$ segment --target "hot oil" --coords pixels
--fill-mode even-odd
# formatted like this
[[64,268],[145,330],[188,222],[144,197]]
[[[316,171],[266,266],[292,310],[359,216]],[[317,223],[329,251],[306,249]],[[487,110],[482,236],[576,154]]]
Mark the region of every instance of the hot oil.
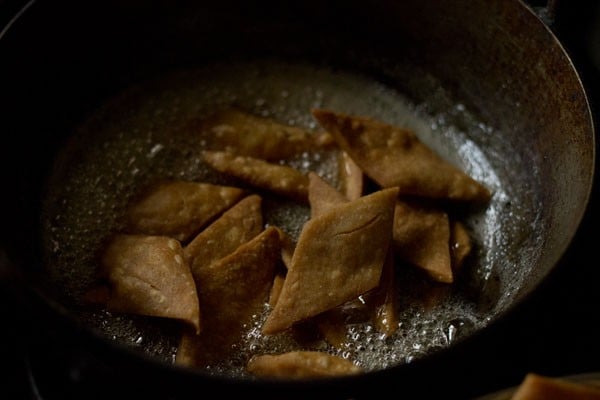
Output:
[[[352,323],[347,326],[347,341],[342,348],[333,348],[321,341],[305,344],[306,348],[327,351],[353,360],[368,371],[408,362],[449,345],[488,323],[496,313],[496,307],[481,308],[483,293],[503,251],[501,232],[510,228],[503,209],[508,197],[507,184],[497,174],[484,153],[469,136],[485,128],[460,105],[445,113],[432,115],[427,105],[414,105],[400,94],[367,77],[304,65],[267,62],[234,65],[217,65],[196,70],[178,72],[165,78],[132,88],[100,108],[80,126],[58,161],[50,183],[45,208],[45,244],[51,280],[63,289],[66,299],[86,322],[113,339],[141,349],[168,362],[173,361],[179,332],[177,324],[150,318],[117,315],[83,304],[79,299],[96,281],[97,257],[104,239],[118,229],[123,210],[130,197],[145,184],[165,178],[232,184],[230,180],[211,171],[200,159],[202,140],[189,129],[189,122],[231,105],[286,124],[314,131],[319,128],[309,112],[315,106],[358,115],[365,115],[414,130],[428,145],[494,191],[494,197],[486,208],[469,212],[464,216],[475,242],[475,255],[462,283],[440,289],[407,266],[398,266],[398,332],[387,339],[367,322]],[[256,316],[237,346],[235,355],[208,370],[220,374],[243,374],[246,361],[252,354],[277,353],[297,349],[298,340],[289,334],[263,336],[259,330],[270,308],[266,304],[264,312]],[[296,238],[309,215],[308,208],[294,203],[267,200],[265,204],[265,222],[279,226]],[[337,166],[331,153],[301,155],[289,163],[304,171],[314,170],[333,184],[337,183]],[[460,129],[453,124],[458,117],[463,125]]]

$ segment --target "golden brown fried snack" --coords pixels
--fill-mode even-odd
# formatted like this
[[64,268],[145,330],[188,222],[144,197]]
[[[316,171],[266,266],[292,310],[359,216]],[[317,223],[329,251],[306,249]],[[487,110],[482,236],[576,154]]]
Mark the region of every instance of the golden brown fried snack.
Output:
[[[386,258],[379,286],[365,295],[365,305],[357,300],[352,301],[356,304],[353,308],[359,308],[369,309],[376,329],[388,336],[394,333],[397,327],[395,304],[394,264],[392,250],[390,249]],[[315,217],[349,201],[346,197],[342,195],[316,174],[309,172],[309,201],[311,208],[311,216]],[[320,314],[316,318],[317,324],[326,341],[337,348],[341,348],[346,339],[345,313],[341,306]]]
[[314,218],[325,213],[330,210],[341,204],[347,203],[349,200],[342,194],[337,191],[318,175],[313,172],[309,172],[308,176],[309,180],[308,193],[308,198],[311,211],[311,218]]
[[422,269],[433,279],[438,282],[453,283],[453,274],[451,265],[449,244],[450,236],[449,220],[445,212],[413,203],[398,201],[395,208],[393,238],[395,253],[400,260],[406,261]]
[[281,257],[284,265],[288,270],[291,264],[291,259],[295,248],[295,244],[290,236],[285,232],[281,228],[275,227],[278,231],[280,239],[281,249]]
[[[338,349],[343,349],[345,344],[347,344],[347,329],[346,318],[347,316],[343,305],[339,306],[324,312],[314,317],[313,320],[322,338],[330,345]],[[358,303],[357,299],[352,301]]]
[[398,327],[398,321],[396,309],[396,297],[397,293],[395,281],[395,268],[392,248],[388,252],[383,268],[379,286],[374,290],[366,295],[366,305],[373,309],[373,322],[376,330],[382,333],[387,337],[393,335],[396,331]]
[[302,202],[307,202],[307,196],[308,178],[302,173],[290,167],[282,165],[269,163],[265,161],[255,158],[242,156],[237,156],[231,153],[212,151],[205,151],[203,154],[204,161],[213,168],[218,171],[240,179],[255,187],[270,191]]
[[440,157],[418,139],[413,132],[368,118],[347,115],[326,110],[314,109],[312,114],[325,130],[331,133],[338,144],[360,167],[372,179],[383,187],[398,187],[401,194],[406,194],[431,198],[470,201],[488,201],[491,195],[485,187]]
[[269,295],[269,299],[268,302],[271,307],[274,307],[278,300],[281,293],[281,289],[282,289],[285,278],[285,276],[281,274],[276,274],[274,278],[272,287]]
[[183,251],[179,242],[171,238],[158,236],[127,235],[117,234],[108,244],[101,258],[102,267],[111,286],[111,291],[107,306],[108,310],[135,314],[176,319],[184,321],[193,326],[196,332],[200,332],[200,315],[197,291],[188,265],[183,256]]
[[557,378],[552,378],[532,373],[529,373],[525,378],[511,398],[511,400],[600,400],[600,387],[588,385],[578,382],[573,382]]
[[217,112],[205,119],[194,129],[200,132],[205,143],[204,150],[226,151],[241,155],[272,161],[283,159],[288,159],[298,154],[324,147],[333,142],[332,138],[324,133],[310,133],[300,128],[283,125],[269,118],[259,117],[237,109],[226,109]]
[[197,235],[184,249],[184,254],[189,263],[192,273],[197,284],[201,284],[198,279],[202,269],[209,267],[214,262],[230,254],[242,244],[253,238],[263,230],[263,223],[261,207],[261,198],[257,195],[250,195],[240,201],[228,210],[218,219]]
[[354,200],[360,197],[363,192],[364,179],[362,170],[360,168],[345,151],[341,151],[339,158],[339,173],[342,192],[348,200]]
[[238,188],[201,183],[181,181],[161,182],[151,187],[129,205],[125,215],[125,233],[138,234],[169,236],[181,241],[185,241],[197,232],[219,214],[233,205],[244,195],[244,191]]
[[198,294],[203,311],[203,331],[197,336],[187,332],[183,334],[177,353],[176,364],[192,366],[205,366],[219,361],[234,351],[231,346],[239,341],[245,326],[252,322],[252,316],[261,312],[269,294],[280,253],[278,231],[272,227],[265,230],[253,239],[237,248],[233,253],[198,271]]
[[460,221],[452,221],[450,224],[450,251],[452,263],[452,268],[455,273],[460,270],[464,261],[471,252],[472,248],[471,240],[468,232],[465,226]]
[[390,241],[393,222],[393,212],[398,189],[386,189],[341,205],[321,216],[311,219],[304,225],[293,256],[291,266],[287,274],[279,300],[267,319],[263,327],[263,333],[268,334],[277,333],[288,328],[294,323],[313,316],[353,299],[377,286]]
[[248,363],[247,367],[247,371],[256,376],[263,376],[285,378],[305,378],[335,376],[350,375],[362,372],[362,369],[350,361],[327,353],[312,351],[295,351],[277,355],[262,355],[252,357]]

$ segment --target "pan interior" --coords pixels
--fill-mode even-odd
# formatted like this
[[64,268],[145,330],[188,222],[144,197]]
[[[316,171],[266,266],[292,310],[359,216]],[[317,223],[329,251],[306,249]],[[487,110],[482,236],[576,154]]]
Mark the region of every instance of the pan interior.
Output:
[[[165,178],[228,183],[204,166],[200,159],[201,141],[184,128],[190,119],[205,116],[217,109],[233,105],[287,124],[316,131],[317,127],[309,112],[313,106],[375,118],[414,130],[421,139],[441,155],[493,191],[492,201],[481,209],[463,210],[462,214],[474,240],[475,251],[464,272],[452,286],[439,288],[410,268],[398,268],[398,304],[400,327],[394,336],[385,339],[368,324],[350,324],[347,331],[348,343],[345,349],[334,349],[321,342],[313,347],[354,360],[366,370],[375,370],[408,362],[453,344],[485,326],[510,305],[514,294],[526,279],[539,256],[544,234],[539,218],[539,200],[536,196],[537,176],[535,170],[524,166],[532,161],[509,158],[512,134],[506,135],[479,119],[466,105],[456,101],[433,76],[419,75],[420,84],[428,87],[426,98],[414,101],[404,93],[369,75],[301,63],[289,63],[279,60],[257,61],[211,65],[177,72],[133,87],[101,106],[80,125],[58,158],[48,183],[43,216],[43,245],[51,283],[63,291],[63,302],[87,325],[114,340],[123,342],[168,362],[173,362],[180,326],[168,321],[110,313],[101,309],[87,307],[79,300],[95,279],[98,252],[104,239],[117,229],[122,210],[131,196],[146,183]],[[289,335],[264,336],[259,332],[266,313],[257,316],[241,340],[239,353],[207,372],[242,376],[249,354],[281,352],[295,348],[295,340]],[[302,206],[275,202],[268,205],[266,223],[279,225],[295,236],[308,217],[308,209]],[[328,157],[308,154],[292,162],[301,170],[315,170],[333,180],[335,176],[333,164]],[[423,294],[433,290],[441,290],[444,301],[430,308],[424,307]]]

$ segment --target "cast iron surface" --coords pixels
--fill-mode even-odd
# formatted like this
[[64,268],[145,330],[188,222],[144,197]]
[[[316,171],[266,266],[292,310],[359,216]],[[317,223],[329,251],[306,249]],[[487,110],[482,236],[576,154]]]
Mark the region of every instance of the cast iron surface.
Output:
[[[354,3],[314,5],[296,3],[255,12],[251,7],[232,14],[228,5],[215,6],[228,20],[226,25],[206,16],[174,15],[163,24],[155,24],[161,13],[138,13],[134,5],[121,6],[126,16],[107,26],[111,12],[63,8],[68,24],[57,24],[52,17],[62,8],[40,4],[19,42],[3,43],[3,51],[13,55],[2,69],[2,80],[13,97],[2,99],[8,122],[3,138],[14,137],[14,148],[3,147],[2,171],[14,195],[4,199],[6,227],[2,234],[10,259],[30,266],[36,264],[36,213],[22,214],[21,210],[35,211],[44,170],[68,129],[101,100],[131,82],[184,62],[198,62],[210,54],[227,58],[228,45],[265,55],[274,47],[292,56],[322,58],[324,54],[341,54],[340,43],[356,43],[354,51],[372,55],[398,45],[397,61],[408,56],[417,67],[434,72],[470,106],[476,107],[487,120],[506,131],[528,131],[534,135],[513,138],[511,151],[502,156],[524,163],[537,163],[544,184],[538,188],[545,204],[561,204],[544,215],[548,246],[540,262],[540,273],[531,277],[523,293],[537,287],[536,294],[491,329],[455,350],[410,366],[353,379],[298,386],[272,384],[268,393],[280,396],[292,388],[299,394],[318,389],[320,394],[337,394],[346,397],[368,396],[372,391],[392,387],[399,392],[420,389],[427,394],[453,394],[462,398],[513,383],[529,369],[554,373],[576,373],[598,368],[598,347],[577,337],[591,338],[598,317],[585,306],[599,299],[593,295],[591,264],[583,261],[582,255],[591,253],[591,219],[586,217],[579,233],[559,267],[540,288],[538,282],[549,273],[567,245],[583,212],[593,164],[593,151],[587,107],[576,78],[553,39],[539,26],[528,24],[532,17],[514,2],[443,2],[380,2],[376,8],[389,10],[402,3],[404,8],[425,7],[419,12],[385,12],[389,19],[364,19],[364,11]],[[70,391],[87,390],[91,385],[109,394],[123,378],[133,390],[148,390],[153,397],[162,394],[149,377],[158,376],[163,388],[177,387],[184,395],[195,382],[222,388],[221,381],[205,381],[184,371],[175,371],[143,362],[73,326],[71,320],[56,320],[54,314],[41,313],[37,303],[15,301],[8,303],[15,306],[29,305],[27,310],[9,313],[30,334],[44,326],[44,339],[31,335],[27,351],[48,358],[47,363],[38,360],[38,369],[57,362],[79,362],[84,378],[78,380],[68,376],[51,376],[45,384],[50,386],[53,378],[67,380]],[[418,79],[399,80],[407,72],[381,73],[383,63],[366,63],[360,67],[381,74],[417,99],[428,94]],[[249,14],[255,22],[244,30],[244,43],[231,27],[241,27],[238,15]],[[261,392],[266,386],[239,383],[225,386],[227,390],[253,389]],[[193,43],[188,42],[190,31],[199,26],[219,33],[195,36]],[[505,28],[498,30],[483,22],[491,13],[497,16],[496,23]],[[130,41],[121,39],[121,28],[136,26]],[[275,24],[285,33],[275,38],[263,28]],[[72,350],[68,342],[86,350],[87,358]],[[169,22],[177,21],[177,29],[167,35]],[[456,31],[467,20],[472,22],[467,30]],[[436,35],[437,41],[424,40],[424,34]],[[459,18],[452,7],[467,10]],[[314,17],[307,26],[302,18],[309,15]],[[344,40],[330,39],[342,31]],[[113,384],[102,384],[108,374]],[[336,26],[331,24],[331,14],[337,17]],[[18,291],[17,300],[29,295]],[[273,17],[281,11],[287,18]],[[568,132],[579,132],[574,140]],[[502,77],[500,69],[513,78]],[[100,363],[89,363],[90,357]]]

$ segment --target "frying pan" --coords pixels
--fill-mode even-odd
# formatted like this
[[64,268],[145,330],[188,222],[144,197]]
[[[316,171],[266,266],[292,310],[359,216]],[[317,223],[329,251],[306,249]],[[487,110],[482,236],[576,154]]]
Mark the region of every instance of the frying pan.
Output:
[[[419,390],[424,396],[443,392],[427,382],[435,381],[449,391],[467,383],[449,371],[459,359],[483,362],[475,354],[487,331],[532,293],[556,266],[576,232],[585,210],[592,185],[594,162],[594,136],[588,101],[576,71],[553,34],[526,5],[519,1],[380,1],[372,2],[261,2],[258,6],[235,1],[203,2],[118,2],[31,2],[0,39],[3,118],[2,177],[7,192],[2,197],[2,245],[12,269],[23,278],[33,302],[44,310],[41,322],[65,326],[67,337],[82,343],[107,365],[115,384],[124,383],[149,396],[184,398],[216,388],[221,393],[270,397],[315,396],[347,398],[371,397],[385,389],[412,391]],[[461,133],[456,140],[441,141],[440,152],[473,173],[480,165],[468,149],[478,148],[497,177],[496,199],[478,227],[488,269],[482,277],[472,279],[485,310],[490,312],[489,326],[454,345],[414,361],[354,377],[299,382],[235,379],[207,376],[201,372],[177,368],[155,360],[91,330],[60,296],[61,289],[49,280],[41,240],[41,210],[52,165],[76,127],[100,105],[133,84],[157,77],[178,68],[236,64],[275,57],[291,64],[302,63],[366,77],[420,105],[425,114],[451,119],[448,126]],[[98,393],[106,394],[107,386],[98,384]],[[84,145],[75,155],[84,157]]]

